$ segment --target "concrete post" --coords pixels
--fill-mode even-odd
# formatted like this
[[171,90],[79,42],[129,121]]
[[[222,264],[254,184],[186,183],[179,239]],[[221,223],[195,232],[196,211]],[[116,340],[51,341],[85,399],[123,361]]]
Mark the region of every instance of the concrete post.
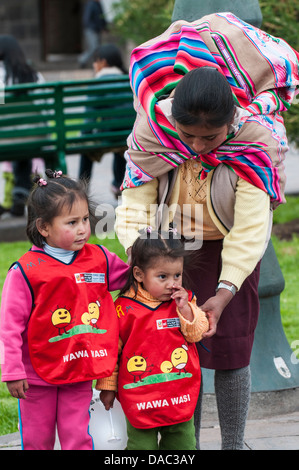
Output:
[[196,0],[176,0],[174,6],[172,21],[183,20],[189,21],[191,22],[204,16],[212,13],[223,12],[231,12],[243,20],[257,27],[260,27],[262,23],[262,14],[260,9],[258,0],[248,0],[244,1],[236,0],[208,0],[204,1]]

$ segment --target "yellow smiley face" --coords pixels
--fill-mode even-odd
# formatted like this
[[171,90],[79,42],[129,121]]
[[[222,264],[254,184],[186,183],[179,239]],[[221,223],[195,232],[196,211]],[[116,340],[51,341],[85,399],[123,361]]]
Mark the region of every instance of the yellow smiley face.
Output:
[[182,366],[186,365],[186,364],[188,360],[188,356],[187,349],[184,347],[180,347],[173,350],[173,351],[171,355],[171,363],[172,363],[174,367]]
[[88,306],[88,312],[84,312],[81,318],[82,323],[88,325],[95,323],[99,318],[100,314],[100,310],[99,306],[100,304],[95,302],[91,302]]
[[145,358],[141,356],[137,356],[137,355],[130,358],[127,363],[127,369],[130,373],[139,372],[143,372],[146,370],[147,364]]
[[57,308],[52,314],[52,315],[51,319],[54,326],[57,326],[63,324],[69,324],[71,321],[71,315],[69,311],[65,308]]
[[92,302],[88,304],[88,309],[90,317],[90,318],[97,319],[98,319],[100,315],[100,311],[99,306],[96,302]]

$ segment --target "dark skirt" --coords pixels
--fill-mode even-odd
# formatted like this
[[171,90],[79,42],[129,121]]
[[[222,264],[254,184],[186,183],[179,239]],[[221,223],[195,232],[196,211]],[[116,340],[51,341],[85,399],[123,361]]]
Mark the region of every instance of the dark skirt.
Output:
[[[201,366],[208,369],[223,370],[241,368],[249,365],[254,338],[254,332],[257,324],[259,312],[258,281],[259,283],[260,262],[251,275],[245,280],[240,289],[224,310],[217,325],[217,332],[212,338],[203,340],[198,345]],[[189,288],[194,292],[197,298],[197,303],[200,307],[207,299],[215,295],[215,290],[217,286],[221,268],[221,262],[222,240],[204,242],[202,248],[192,253],[185,269],[187,283]]]

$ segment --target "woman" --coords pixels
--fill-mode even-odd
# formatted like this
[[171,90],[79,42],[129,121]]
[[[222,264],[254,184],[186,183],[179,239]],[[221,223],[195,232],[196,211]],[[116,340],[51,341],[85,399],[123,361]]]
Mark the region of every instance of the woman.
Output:
[[[298,66],[298,54],[285,43],[243,22],[231,14],[220,13],[207,16],[192,23],[181,21],[172,24],[166,32],[134,50],[131,59],[131,79],[135,97],[137,116],[132,133],[128,140],[127,167],[123,188],[122,206],[117,209],[116,231],[128,254],[141,226],[160,223],[161,202],[169,205],[169,220],[162,220],[162,224],[174,221],[184,237],[194,236],[198,248],[192,254],[192,269],[187,270],[195,294],[202,309],[206,312],[210,326],[203,342],[206,348],[198,348],[202,367],[215,369],[215,387],[222,438],[222,449],[243,449],[243,438],[250,396],[250,357],[259,308],[258,292],[259,262],[265,250],[271,227],[271,209],[284,202],[284,178],[282,161],[288,148],[283,121],[280,112],[289,108],[299,83]],[[155,204],[160,204],[157,211],[152,210]]]
[[[41,170],[45,167],[43,160],[36,158],[33,161],[29,159],[19,160],[3,163],[3,174],[5,181],[5,198],[2,205],[0,205],[0,215],[7,212],[14,216],[23,216],[25,208],[26,201],[32,186],[31,175],[35,170]],[[43,83],[44,79],[40,73],[36,72],[28,62],[20,45],[14,37],[9,35],[0,35],[0,83],[4,83],[5,87],[25,83]]]

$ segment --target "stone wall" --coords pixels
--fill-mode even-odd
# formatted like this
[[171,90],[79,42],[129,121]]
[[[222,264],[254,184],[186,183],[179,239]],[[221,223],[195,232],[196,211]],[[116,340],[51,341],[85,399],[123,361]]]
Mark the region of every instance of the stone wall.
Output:
[[0,14],[1,34],[11,34],[19,41],[27,57],[33,60],[39,60],[41,57],[41,49],[42,45],[41,36],[41,29],[39,0],[1,0],[0,7]]

